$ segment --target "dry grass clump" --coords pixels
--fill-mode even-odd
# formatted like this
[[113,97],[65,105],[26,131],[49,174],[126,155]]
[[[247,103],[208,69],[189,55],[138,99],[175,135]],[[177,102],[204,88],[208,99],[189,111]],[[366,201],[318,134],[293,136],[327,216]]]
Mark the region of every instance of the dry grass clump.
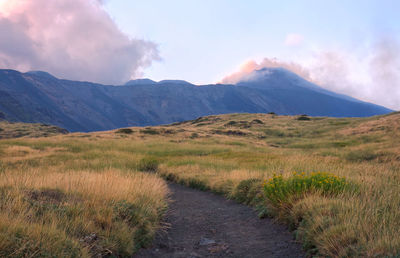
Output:
[[72,171],[60,173],[52,170],[44,171],[40,169],[29,169],[25,171],[5,171],[0,179],[0,256],[44,256],[48,255],[58,257],[103,256],[131,256],[137,248],[144,245],[150,241],[158,227],[159,220],[166,206],[165,198],[167,191],[165,183],[154,175],[139,173],[128,173],[112,169],[97,172],[91,171]]

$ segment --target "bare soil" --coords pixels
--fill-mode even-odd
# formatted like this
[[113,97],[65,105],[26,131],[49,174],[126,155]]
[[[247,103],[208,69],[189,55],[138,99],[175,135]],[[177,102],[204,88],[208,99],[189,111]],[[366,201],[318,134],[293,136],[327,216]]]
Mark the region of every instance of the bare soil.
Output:
[[172,183],[169,183],[172,201],[168,212],[165,221],[170,227],[166,230],[158,233],[154,242],[149,248],[140,250],[135,257],[261,257],[305,257],[305,253],[301,250],[301,245],[295,242],[293,236],[285,226],[274,223],[271,219],[259,219],[255,211],[249,207],[226,199],[212,193],[200,191]]

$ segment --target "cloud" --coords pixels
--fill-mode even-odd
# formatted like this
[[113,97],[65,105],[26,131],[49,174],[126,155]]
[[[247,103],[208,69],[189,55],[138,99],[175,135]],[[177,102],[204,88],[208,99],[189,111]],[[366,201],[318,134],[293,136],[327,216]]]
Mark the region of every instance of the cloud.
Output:
[[358,54],[345,51],[323,51],[315,54],[313,63],[307,67],[311,75],[311,79],[327,89],[352,96],[360,99],[389,107],[400,111],[400,44],[397,38],[386,36],[377,39],[365,50]]
[[264,58],[261,62],[257,63],[255,60],[248,61],[241,66],[239,70],[225,77],[221,81],[221,83],[228,84],[234,84],[240,81],[250,75],[254,70],[258,70],[266,67],[275,68],[280,67],[285,68],[299,75],[306,79],[311,80],[310,74],[308,70],[299,64],[292,62],[287,62],[281,61],[275,58]]
[[400,110],[400,41],[396,38],[387,36],[378,38],[367,47],[358,51],[332,50],[315,51],[308,60],[298,60],[295,62],[287,62],[274,59],[264,58],[261,62],[249,61],[244,64],[238,71],[231,74],[222,79],[222,83],[232,84],[237,82],[249,75],[254,71],[266,67],[283,67],[327,89],[335,92],[345,94],[366,101],[382,105],[393,109]]
[[102,0],[0,0],[0,68],[16,69],[21,71],[36,70],[42,70],[47,71],[59,77],[76,80],[85,80],[110,84],[119,84],[139,75],[142,69],[149,66],[155,60],[159,59],[157,47],[153,42],[137,39],[133,39],[121,32],[102,6]]
[[298,46],[302,44],[304,40],[304,36],[300,34],[294,33],[290,33],[289,35],[288,33],[285,39],[284,44],[287,46]]

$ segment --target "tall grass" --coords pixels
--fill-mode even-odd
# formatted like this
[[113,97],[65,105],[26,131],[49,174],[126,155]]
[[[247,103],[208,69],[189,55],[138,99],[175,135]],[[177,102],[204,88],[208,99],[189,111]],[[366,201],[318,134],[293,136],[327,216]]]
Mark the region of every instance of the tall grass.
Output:
[[[55,139],[51,139],[46,143],[45,139],[32,140],[28,139],[15,142],[2,142],[3,153],[1,157],[3,167],[0,180],[0,257],[41,257],[45,256],[65,257],[116,256],[129,257],[139,248],[149,243],[159,227],[159,223],[167,204],[166,199],[168,192],[165,182],[157,176],[136,171],[137,160],[134,155],[126,160],[124,155],[118,158],[118,147],[111,148],[111,150],[103,152],[95,148],[87,151],[83,145],[78,152],[69,152],[69,140],[59,142],[53,147]],[[84,145],[85,141],[79,142]]]
[[[165,163],[159,165],[159,173],[166,178],[200,189],[208,189],[259,208],[260,215],[273,214],[278,219],[289,224],[310,255],[329,257],[392,257],[400,254],[400,186],[400,129],[387,131],[375,130],[375,126],[390,124],[387,128],[400,128],[400,116],[393,116],[377,123],[382,118],[354,119],[336,119],[325,118],[303,122],[296,122],[292,117],[280,117],[268,118],[258,115],[265,125],[264,127],[251,128],[247,138],[240,137],[214,135],[210,138],[190,140],[193,149],[210,149],[224,145],[225,151],[200,156],[189,153],[176,159],[172,157]],[[279,130],[279,134],[268,133],[266,138],[258,138],[256,134],[266,132],[275,132]],[[293,175],[293,171],[305,172],[304,176]],[[264,180],[274,185],[274,193],[271,185],[263,187]],[[380,155],[370,159],[371,150]],[[232,117],[228,117],[220,123],[232,122]],[[233,139],[245,143],[231,145]],[[241,115],[238,120],[246,120],[246,115]],[[323,171],[323,174],[311,174],[315,171]],[[248,115],[248,120],[254,119],[255,115]],[[204,128],[198,134],[208,131]],[[314,132],[318,132],[318,137],[314,137]],[[213,128],[218,128],[219,124],[215,124]]]
[[[48,138],[8,140],[0,140],[0,256],[76,256],[111,255],[129,256],[139,247],[149,242],[157,227],[162,212],[166,206],[167,187],[158,176],[200,189],[213,191],[257,208],[261,215],[272,215],[288,224],[310,254],[325,257],[392,257],[400,254],[400,114],[362,119],[311,118],[307,121],[298,121],[295,117],[258,114],[235,114],[209,118],[201,127],[198,122],[180,123],[172,126],[148,128],[158,133],[149,133],[148,129],[132,128],[129,133],[102,132],[87,134],[73,134]],[[215,134],[216,130],[226,130],[226,123],[245,125],[236,127],[237,135]],[[263,181],[273,178],[275,173],[277,194],[264,188]],[[302,177],[293,175],[293,171],[306,173]],[[317,170],[327,174],[312,175]],[[262,122],[251,123],[256,119]],[[315,182],[323,182],[321,186]]]

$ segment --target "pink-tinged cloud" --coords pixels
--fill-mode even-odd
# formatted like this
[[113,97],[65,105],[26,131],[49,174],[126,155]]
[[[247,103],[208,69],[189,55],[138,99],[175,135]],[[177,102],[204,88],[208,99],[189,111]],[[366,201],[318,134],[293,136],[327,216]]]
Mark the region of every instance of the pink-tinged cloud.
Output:
[[225,77],[221,81],[221,83],[228,84],[234,84],[240,81],[250,75],[254,70],[258,70],[267,67],[272,68],[276,68],[281,67],[291,71],[308,80],[312,80],[310,76],[309,71],[299,64],[292,62],[286,62],[280,61],[275,58],[265,58],[260,62],[258,63],[252,60],[245,63],[239,68],[239,70]]
[[330,50],[314,52],[311,61],[305,62],[301,60],[294,62],[287,62],[266,58],[258,63],[254,61],[248,61],[237,71],[223,78],[221,82],[228,84],[233,84],[249,77],[254,70],[258,70],[265,67],[282,67],[287,69],[318,85],[335,92],[351,96],[356,98],[385,106],[396,110],[400,110],[400,43],[397,38],[391,37],[383,37],[378,39],[363,51],[358,53],[342,50]]
[[295,33],[291,33],[286,36],[284,43],[287,46],[298,46],[302,44],[304,40],[304,36],[300,34]]
[[151,65],[152,61],[159,59],[157,47],[153,42],[137,39],[133,39],[121,32],[114,22],[102,7],[101,1],[95,0],[0,0],[0,68],[15,69],[22,71],[35,70],[43,70],[62,78],[99,82],[109,84],[119,84],[137,76],[143,68]]

